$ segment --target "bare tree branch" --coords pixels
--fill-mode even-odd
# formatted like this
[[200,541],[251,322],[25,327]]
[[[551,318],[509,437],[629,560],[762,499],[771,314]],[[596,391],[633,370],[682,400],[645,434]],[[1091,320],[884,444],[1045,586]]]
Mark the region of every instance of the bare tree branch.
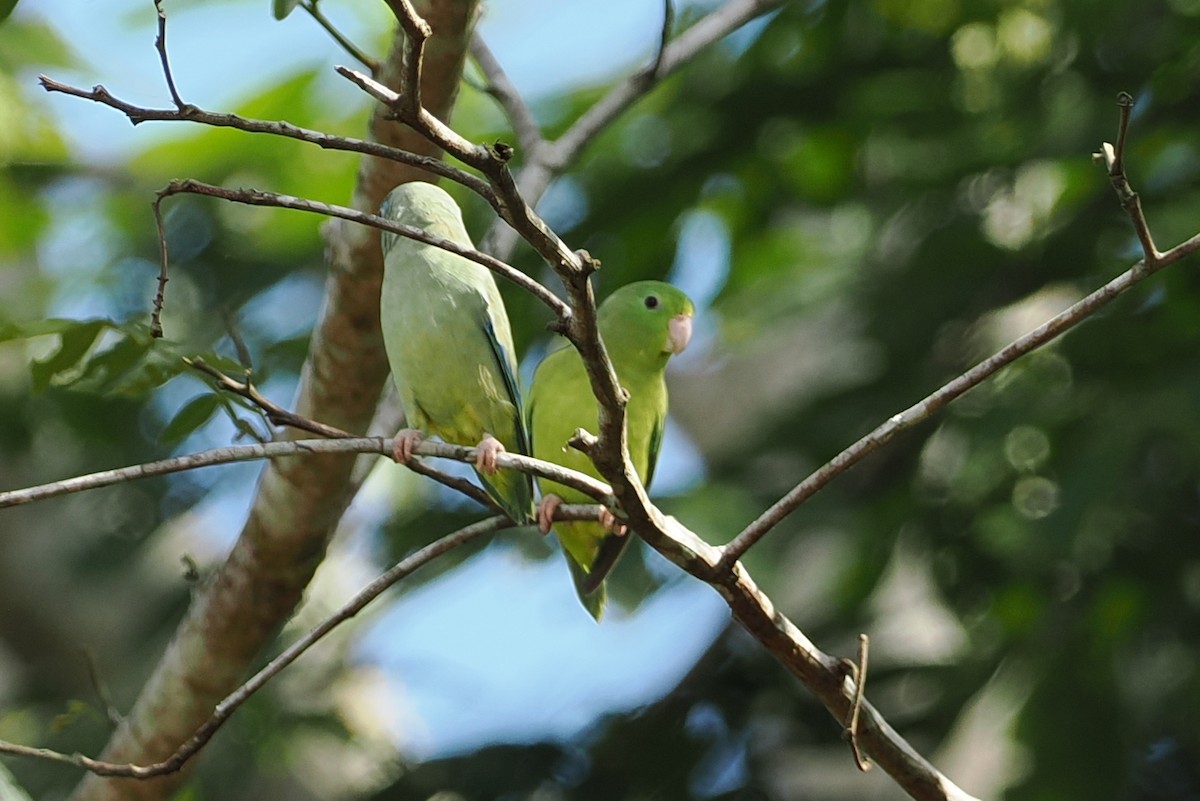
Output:
[[782,5],[785,0],[731,0],[710,13],[679,36],[665,48],[655,63],[635,74],[612,90],[583,114],[552,146],[556,151],[557,163],[572,163],[577,157],[579,152],[620,115],[657,85],[661,79],[671,74],[713,44],[750,21]]
[[867,634],[859,634],[859,651],[857,664],[847,659],[842,662],[850,670],[850,677],[856,687],[849,716],[845,724],[844,735],[851,747],[855,762],[860,771],[867,772],[872,764],[862,755],[858,740],[858,731],[868,672],[869,639]]
[[176,109],[160,109],[138,106],[115,97],[102,85],[84,89],[60,82],[45,75],[40,75],[38,81],[46,91],[61,93],[106,105],[125,114],[134,125],[152,121],[189,122],[293,139],[316,145],[323,149],[358,153],[404,164],[460,184],[484,198],[494,207],[498,204],[495,194],[486,181],[452,166],[437,158],[371,141],[339,136],[300,127],[284,121],[258,120],[227,113],[211,112],[187,103]]
[[499,62],[480,35],[476,33],[471,42],[471,54],[487,80],[487,84],[482,90],[497,100],[512,126],[518,145],[527,157],[537,159],[536,152],[545,142],[540,128],[531,110],[509,79]]
[[[1146,250],[1146,256],[1127,271],[1008,345],[915,404],[890,418],[816,470],[769,508],[725,546],[721,564],[722,568],[730,566],[783,519],[836,477],[893,439],[897,434],[930,418],[950,402],[981,383],[1002,368],[1058,337],[1154,273],[1200,250],[1200,233],[1162,253],[1157,252],[1149,235],[1149,229],[1136,194],[1130,188],[1124,174],[1113,175],[1114,164],[1121,166],[1111,145],[1105,142],[1102,155],[1096,157],[1105,161],[1119,198],[1129,214]],[[1128,107],[1122,99],[1122,137],[1127,123]]]
[[[728,0],[660,50],[653,64],[633,75],[611,90],[584,113],[556,140],[538,148],[522,170],[518,182],[519,191],[529,204],[535,206],[554,179],[574,163],[589,144],[631,106],[651,91],[661,79],[671,74],[707,48],[751,20],[781,6],[787,0]],[[503,259],[509,258],[517,242],[516,233],[496,224],[481,242],[481,247]]]
[[[332,438],[353,438],[352,434],[302,416],[283,408],[261,395],[247,377],[247,382],[238,382],[200,359],[187,359],[187,363],[195,369],[213,378],[215,389],[230,392],[248,400],[262,410],[272,424],[286,426]],[[430,478],[474,500],[494,514],[504,513],[497,503],[480,487],[461,477],[451,475],[435,468],[421,460],[413,459],[405,466],[412,471]],[[365,473],[359,480],[365,479]]]
[[943,386],[912,406],[894,415],[816,470],[765,511],[726,546],[722,564],[732,564],[787,516],[838,476],[892,440],[897,434],[929,419],[951,401],[962,395],[1017,359],[1046,344],[1076,325],[1159,269],[1175,262],[1200,249],[1200,234],[1168,251],[1152,266],[1141,260],[1127,271]]
[[1164,256],[1156,248],[1141,206],[1139,195],[1132,189],[1125,173],[1125,152],[1129,121],[1134,102],[1132,96],[1122,91],[1117,98],[1120,114],[1117,142],[1115,147],[1107,142],[1102,144],[1101,151],[1093,154],[1094,160],[1104,163],[1111,183],[1123,207],[1129,216],[1142,248],[1145,264],[1153,265]]
[[305,634],[219,703],[202,726],[167,758],[154,764],[143,765],[95,760],[79,754],[72,755],[0,741],[0,753],[32,757],[78,766],[100,776],[146,779],[177,772],[206,745],[236,710],[256,692],[336,627],[356,615],[383,592],[439,556],[474,539],[510,526],[511,522],[506,516],[492,516],[445,536],[402,560],[365,587],[340,609]]
[[169,281],[169,255],[166,231],[161,209],[161,197],[156,197],[152,203],[152,207],[159,244],[160,270],[157,280],[156,291],[152,306],[150,332],[153,338],[161,338],[165,335],[161,319],[165,301],[166,286]]
[[378,60],[373,58],[356,45],[337,28],[323,13],[315,0],[300,0],[300,5],[334,40],[344,51],[375,74],[379,73],[380,65]]
[[498,201],[497,210],[501,217],[524,238],[531,243],[547,262],[566,272],[589,273],[592,267],[568,248],[524,199],[507,166],[512,150],[506,146],[487,147],[471,143],[422,107],[411,110],[406,93],[394,91],[362,73],[343,66],[337,66],[339,73],[392,110],[398,119],[404,122],[454,157],[486,175]]
[[186,107],[177,90],[170,66],[166,45],[166,15],[162,5],[162,0],[154,0],[157,18],[157,34],[155,42],[155,46],[159,54],[165,80],[172,99],[178,109],[182,111]]
[[570,318],[570,308],[548,289],[526,274],[489,255],[428,232],[423,229],[394,222],[378,215],[332,204],[249,188],[232,189],[216,186],[192,179],[172,181],[157,193],[159,200],[178,194],[198,194],[249,205],[275,207],[304,211],[347,220],[390,232],[437,247],[475,262],[517,285],[542,301],[560,319]]
[[[53,497],[115,485],[137,479],[164,475],[223,464],[317,454],[371,453],[391,457],[392,437],[347,437],[313,440],[289,440],[222,447],[168,459],[88,474],[29,488],[0,492],[0,509],[16,506]],[[521,470],[579,490],[609,505],[614,504],[609,487],[598,480],[555,464],[519,454],[502,453],[497,456],[497,464],[502,468]],[[476,448],[425,440],[414,447],[414,453],[424,456],[446,458],[473,464],[476,458]]]
[[[697,535],[651,506],[648,511],[664,528],[663,540],[655,540],[638,530],[652,545],[691,573],[712,585],[726,599],[736,619],[826,704],[837,720],[848,720],[856,707],[860,718],[856,741],[916,799],[970,799],[910,747],[862,697],[860,689],[838,660],[821,652],[775,608],[738,562],[726,570],[719,565],[720,550],[706,544]],[[390,453],[391,440],[386,438],[306,440],[237,446],[77,478],[33,488],[0,494],[0,507],[149,476],[250,459],[293,457],[334,452]],[[177,770],[212,736],[237,705],[335,625],[359,610],[378,592],[365,599],[366,590],[334,617],[323,623],[221,703],[195,734],[163,760],[144,765],[63,755],[39,749],[0,743],[0,752],[37,757],[76,765],[100,775],[148,778]],[[513,454],[499,454],[500,467],[523,470],[577,488],[612,505],[609,488],[589,476],[546,462]],[[474,448],[426,441],[416,446],[419,454],[474,462]],[[563,506],[556,511],[556,520],[597,519],[598,506]],[[489,531],[512,524],[499,515],[478,523]]]
[[404,70],[401,76],[401,97],[396,105],[409,117],[417,117],[423,109],[421,97],[421,79],[426,42],[432,34],[431,26],[421,17],[407,0],[400,0],[389,3],[405,35]]

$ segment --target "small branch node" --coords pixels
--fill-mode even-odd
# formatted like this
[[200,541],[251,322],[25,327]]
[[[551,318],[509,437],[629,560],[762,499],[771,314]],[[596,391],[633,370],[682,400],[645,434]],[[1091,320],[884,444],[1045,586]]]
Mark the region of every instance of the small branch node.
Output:
[[571,447],[585,454],[590,455],[594,448],[596,448],[599,442],[597,437],[584,429],[578,428],[567,444]]
[[491,157],[502,163],[506,163],[511,160],[515,153],[514,148],[510,145],[501,141],[497,140],[488,151]]
[[574,252],[575,260],[576,264],[570,264],[565,262],[561,265],[563,270],[575,273],[579,280],[584,281],[592,274],[600,270],[602,263],[600,259],[593,257],[586,249],[581,249]]
[[546,329],[561,336],[567,336],[570,330],[572,318],[572,314],[568,306],[564,311],[546,325]]

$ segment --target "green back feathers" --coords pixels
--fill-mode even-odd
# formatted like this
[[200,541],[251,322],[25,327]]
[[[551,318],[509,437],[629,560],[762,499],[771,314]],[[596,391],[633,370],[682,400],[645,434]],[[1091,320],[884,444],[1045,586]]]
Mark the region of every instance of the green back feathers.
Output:
[[[380,311],[385,347],[409,426],[453,444],[475,445],[490,433],[511,453],[530,453],[516,377],[515,351],[507,312],[491,272],[462,256],[389,232],[380,234],[385,264]],[[382,203],[380,214],[396,222],[413,226],[466,247],[473,247],[456,202],[443,190],[431,184],[417,182],[398,185]],[[517,471],[503,470],[491,476],[479,476],[489,493],[519,524],[528,521],[533,500],[530,477]]]

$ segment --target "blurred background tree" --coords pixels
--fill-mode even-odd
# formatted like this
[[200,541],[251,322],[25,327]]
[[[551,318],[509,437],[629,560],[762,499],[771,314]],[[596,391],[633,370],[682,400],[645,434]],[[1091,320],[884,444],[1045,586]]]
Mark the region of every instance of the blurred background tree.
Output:
[[[671,373],[673,432],[658,478],[661,508],[719,543],[853,439],[1134,262],[1138,243],[1090,152],[1115,133],[1117,91],[1137,98],[1127,165],[1161,247],[1200,229],[1200,3],[831,0],[793,3],[715,46],[622,117],[548,193],[542,211],[566,241],[603,259],[599,294],[634,279],[669,277],[700,304],[699,339]],[[1059,342],[1019,362],[830,486],[747,555],[746,564],[777,604],[824,650],[851,656],[859,631],[873,637],[870,697],[892,723],[950,777],[976,796],[1015,798],[1197,798],[1200,619],[1200,280],[1187,262],[1158,276]],[[244,709],[207,749],[181,798],[529,798],[834,799],[900,795],[882,772],[856,773],[835,721],[728,620],[715,596],[642,550],[615,577],[626,606],[597,628],[571,597],[565,568],[537,536],[520,530],[445,560],[303,660]],[[313,217],[186,198],[172,202],[167,220],[174,268],[163,344],[145,335],[158,249],[148,201],[173,176],[346,202],[358,160],[296,143],[184,126],[129,133],[118,114],[36,89],[39,70],[163,101],[149,3],[40,8],[27,1],[0,28],[0,487],[23,486],[229,442],[239,431],[206,390],[178,356],[236,359],[240,339],[267,394],[285,405],[292,397],[320,301],[325,267]],[[113,487],[0,512],[0,738],[97,754],[111,729],[104,702],[125,710],[162,652],[194,589],[184,556],[204,575],[223,557],[239,527],[260,465],[242,465]],[[277,25],[260,1],[183,6],[171,22],[175,67],[186,100],[348,135],[361,135],[369,104],[328,70],[346,58],[300,13]],[[495,0],[480,25],[550,135],[562,130],[616,78],[653,56],[656,3],[631,50],[616,7],[536,13]],[[395,467],[380,465],[355,504],[286,639],[320,617],[396,556],[478,516],[477,510]],[[252,19],[246,53],[305,52],[233,81],[204,39],[240,27],[233,19]],[[471,74],[452,121],[474,141],[512,140],[503,117]],[[532,299],[504,286],[526,373],[549,344],[546,314]],[[59,765],[5,761],[33,798],[62,798],[80,777]],[[114,77],[80,31],[90,18],[110,39],[137,43],[144,66]],[[387,11],[329,7],[367,49],[384,50]],[[484,207],[459,194],[477,237],[491,224]],[[527,248],[513,262],[540,277],[546,272]],[[681,28],[708,8],[692,2],[677,9]],[[566,75],[552,86],[533,77],[562,67]]]

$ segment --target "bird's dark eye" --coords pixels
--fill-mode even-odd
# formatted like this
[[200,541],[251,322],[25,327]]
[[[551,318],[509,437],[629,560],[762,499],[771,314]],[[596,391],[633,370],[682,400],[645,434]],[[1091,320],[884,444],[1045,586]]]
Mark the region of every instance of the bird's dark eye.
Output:
[[647,309],[654,309],[658,307],[659,303],[659,299],[655,295],[650,295],[645,298],[644,303]]

